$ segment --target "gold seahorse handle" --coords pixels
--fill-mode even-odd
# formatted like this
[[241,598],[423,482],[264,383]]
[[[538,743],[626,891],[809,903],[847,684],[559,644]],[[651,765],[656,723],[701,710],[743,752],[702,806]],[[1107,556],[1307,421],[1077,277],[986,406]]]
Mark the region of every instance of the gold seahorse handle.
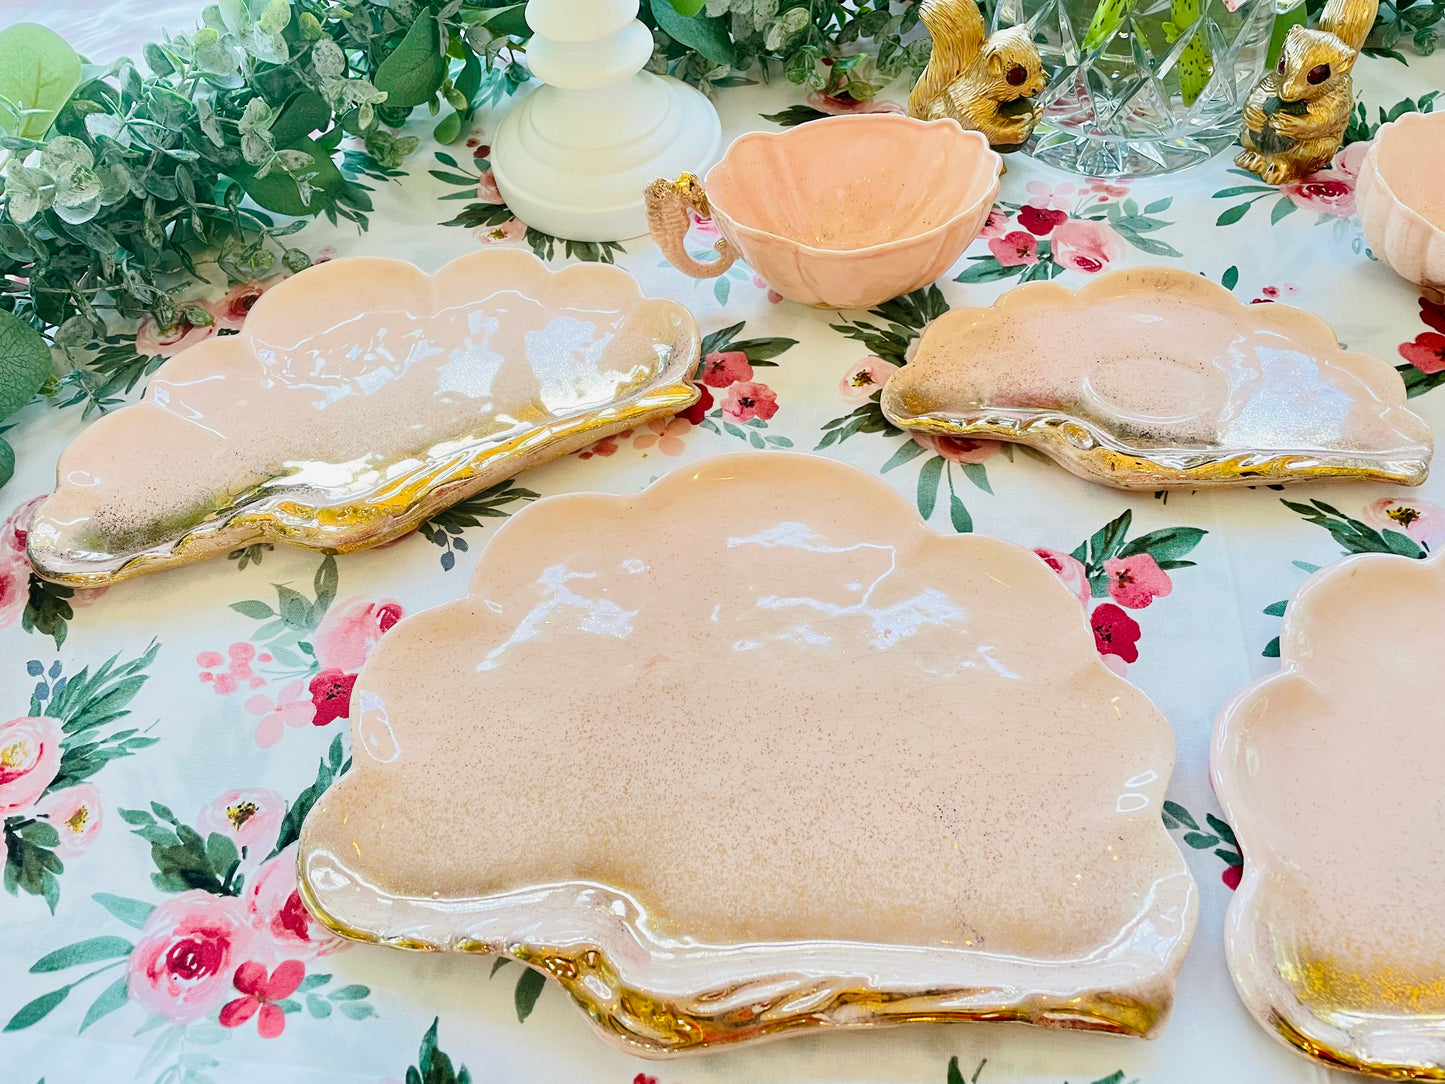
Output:
[[712,211],[701,181],[692,174],[684,173],[675,181],[657,179],[647,188],[645,202],[649,233],[667,259],[674,267],[693,278],[702,279],[718,278],[740,258],[726,239],[719,239],[715,246],[720,258],[707,262],[696,261],[686,250],[685,239],[690,223],[688,215],[689,208],[703,218],[711,218]]

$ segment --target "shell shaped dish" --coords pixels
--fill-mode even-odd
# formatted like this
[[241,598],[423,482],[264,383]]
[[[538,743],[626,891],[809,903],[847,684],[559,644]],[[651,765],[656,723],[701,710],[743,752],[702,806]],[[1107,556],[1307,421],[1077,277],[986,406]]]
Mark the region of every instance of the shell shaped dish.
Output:
[[1381,126],[1361,165],[1355,192],[1356,206],[1371,252],[1400,276],[1422,286],[1445,287],[1445,183],[1445,114],[1410,113]]
[[1445,1081],[1445,804],[1445,706],[1440,697],[1437,666],[1445,645],[1445,562],[1438,554],[1425,560],[1368,553],[1342,560],[1307,579],[1287,608],[1281,632],[1281,670],[1247,687],[1226,706],[1216,725],[1212,754],[1213,786],[1243,850],[1244,872],[1226,920],[1226,951],[1236,988],[1261,1026],[1322,1063],[1393,1079]]
[[809,1029],[951,1019],[1004,1020],[1150,1036],[1162,1027],[1196,918],[1197,890],[1159,815],[1175,758],[1171,728],[1145,696],[1102,664],[1074,597],[1033,553],[995,538],[935,535],[888,485],[854,467],[795,453],[735,453],[673,472],[636,497],[577,494],[543,499],[508,520],[485,547],[467,597],[399,622],[367,661],[352,693],[354,768],[313,807],[301,831],[300,884],[308,906],[331,930],[356,939],[408,948],[512,955],[555,976],[607,1039],[632,1052],[654,1057]]
[[349,257],[314,266],[275,286],[258,300],[239,335],[205,341],[171,358],[152,376],[144,399],[93,422],[60,456],[57,491],[36,509],[29,536],[29,558],[42,577],[89,588],[219,554],[265,539],[344,553],[399,538],[440,510],[519,472],[649,419],[687,408],[699,396],[688,380],[699,358],[700,332],[686,308],[670,300],[646,300],[629,274],[606,265],[574,265],[554,273],[530,253],[486,249],[456,260],[430,276],[403,260]]
[[862,114],[822,119],[781,132],[751,132],[738,138],[704,181],[719,232],[777,293],[799,303],[837,309],[868,308],[934,282],[953,264],[982,229],[998,190],[1002,161],[979,132],[965,131],[953,120],[926,122],[895,114]]
[[1416,486],[1426,478],[1434,440],[1427,423],[1405,407],[1406,391],[1397,371],[1376,357],[1342,350],[1327,323],[1309,312],[1279,304],[1243,305],[1226,289],[1179,268],[1147,267],[1104,274],[1077,291],[1040,281],[1006,291],[990,309],[953,310],[928,325],[910,362],[891,376],[880,397],[884,415],[902,428],[958,437],[999,439],[1033,446],[1079,477],[1120,488],[1203,487],[1351,478]]

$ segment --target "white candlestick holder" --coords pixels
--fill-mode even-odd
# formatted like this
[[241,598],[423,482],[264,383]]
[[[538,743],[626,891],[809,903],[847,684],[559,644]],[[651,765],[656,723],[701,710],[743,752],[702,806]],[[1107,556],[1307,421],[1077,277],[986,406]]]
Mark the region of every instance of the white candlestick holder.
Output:
[[504,117],[492,142],[492,165],[499,192],[519,219],[542,232],[575,241],[617,241],[646,234],[643,190],[655,178],[705,170],[718,156],[722,131],[716,111],[704,95],[680,81],[643,71],[653,52],[652,34],[636,17],[640,0],[529,0],[525,16],[534,34],[527,47],[527,65],[543,85],[523,95]]

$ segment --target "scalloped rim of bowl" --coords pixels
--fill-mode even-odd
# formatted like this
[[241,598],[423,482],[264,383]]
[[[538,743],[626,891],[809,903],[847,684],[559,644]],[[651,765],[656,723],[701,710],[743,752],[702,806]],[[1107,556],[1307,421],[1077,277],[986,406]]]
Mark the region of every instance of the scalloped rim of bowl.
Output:
[[[1394,207],[1405,214],[1416,224],[1436,234],[1445,244],[1445,229],[1428,218],[1400,197],[1385,171],[1380,168],[1380,149],[1384,138],[1391,132],[1403,131],[1405,127],[1434,122],[1445,129],[1445,113],[1417,113],[1406,113],[1396,120],[1382,124],[1363,160],[1360,169],[1362,175],[1368,168],[1372,173],[1382,195],[1387,198]],[[1441,131],[1441,137],[1445,139],[1445,130]]]
[[[976,212],[982,203],[992,204],[999,191],[1004,160],[988,143],[982,133],[966,129],[951,119],[926,121],[900,114],[877,113],[840,115],[808,122],[806,128],[847,123],[889,127],[904,125],[919,128],[942,124],[952,125],[957,135],[980,146],[985,156],[992,156],[993,174],[990,182],[980,198],[962,208],[940,224],[925,231],[897,237],[865,247],[847,248],[832,248],[813,246],[801,240],[744,223],[709,194],[708,199],[715,212],[719,210],[739,232],[754,237],[776,241],[812,255],[853,257],[866,255],[907,243],[922,241],[943,233]],[[751,142],[788,140],[806,127],[800,125],[780,132],[757,131],[746,133],[735,140],[721,160],[710,169],[702,184],[706,191],[716,171],[725,167],[733,149]]]

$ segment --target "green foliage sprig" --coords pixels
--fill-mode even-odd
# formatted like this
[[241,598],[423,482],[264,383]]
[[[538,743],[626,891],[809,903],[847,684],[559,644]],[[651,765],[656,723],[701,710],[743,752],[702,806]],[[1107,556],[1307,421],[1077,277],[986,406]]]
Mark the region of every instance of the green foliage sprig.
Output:
[[[169,340],[215,322],[197,291],[303,269],[311,257],[286,239],[316,216],[366,229],[372,182],[394,179],[419,140],[397,131],[420,106],[438,118],[433,135],[444,144],[464,136],[477,109],[500,100],[527,81],[525,3],[506,0],[218,0],[202,10],[200,27],[145,45],[141,59],[88,65],[54,32],[24,24],[0,33],[0,348],[0,420],[43,390],[61,402],[105,410],[133,389],[161,359],[136,350],[136,327]],[[643,0],[640,16],[654,34],[653,67],[713,88],[778,74],[829,95],[866,100],[894,76],[923,67],[929,51],[926,37],[903,43],[918,19],[914,0]],[[0,439],[0,485],[9,477],[12,453]]]

